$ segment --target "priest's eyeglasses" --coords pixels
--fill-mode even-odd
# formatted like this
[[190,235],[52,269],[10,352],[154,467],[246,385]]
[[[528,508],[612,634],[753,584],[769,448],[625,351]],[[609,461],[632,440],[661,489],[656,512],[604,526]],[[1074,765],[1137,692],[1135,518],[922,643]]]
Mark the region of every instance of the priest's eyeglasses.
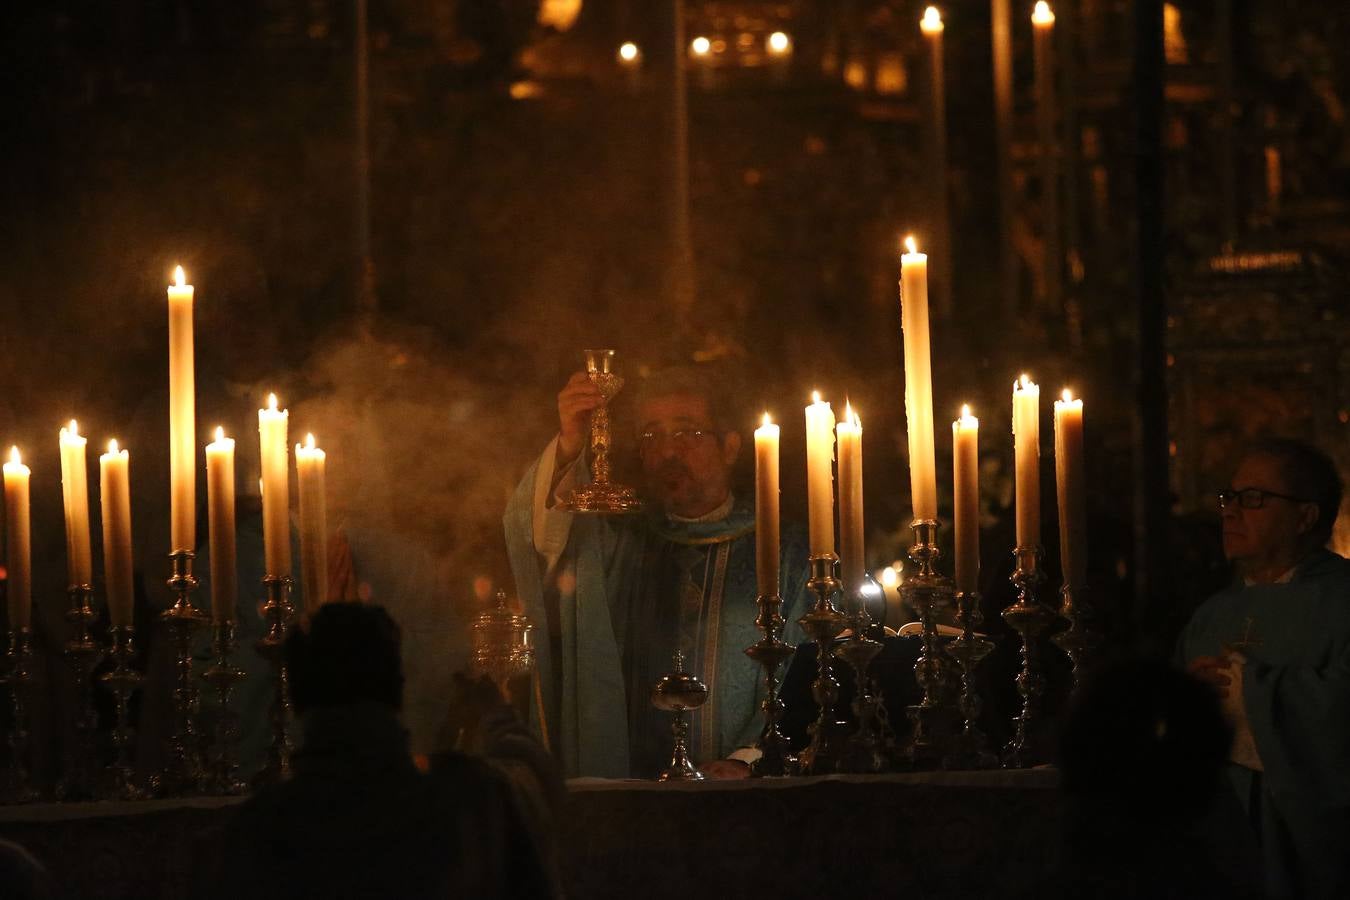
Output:
[[717,436],[715,432],[701,429],[683,429],[674,432],[654,431],[646,431],[639,436],[640,452],[647,453],[668,442],[676,449],[685,452],[695,449],[704,438]]
[[1272,497],[1295,503],[1301,503],[1312,502],[1305,499],[1256,488],[1246,488],[1239,490],[1226,490],[1218,492],[1217,497],[1220,510],[1225,509],[1236,502],[1237,506],[1243,509],[1259,509],[1263,507],[1267,498]]

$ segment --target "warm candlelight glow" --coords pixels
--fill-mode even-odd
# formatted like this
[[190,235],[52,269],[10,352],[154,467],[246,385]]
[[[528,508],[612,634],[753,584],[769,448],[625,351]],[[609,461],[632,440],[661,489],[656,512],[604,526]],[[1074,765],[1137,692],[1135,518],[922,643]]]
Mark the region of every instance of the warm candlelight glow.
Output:
[[851,402],[846,400],[846,407],[844,419],[848,423],[856,427],[861,427],[860,419],[851,406]]
[[893,588],[897,586],[898,582],[898,572],[892,567],[887,567],[881,571],[881,579],[882,583],[885,588]]
[[1014,385],[1015,389],[1020,384],[1021,389],[1026,389],[1032,384],[1028,374],[1023,373]]
[[116,439],[109,440],[108,449],[108,454],[115,455],[119,453],[119,446]]
[[640,55],[640,51],[637,45],[632,42],[625,42],[619,47],[618,54],[620,61],[627,63],[633,63],[637,61]]
[[770,414],[767,411],[763,413],[762,420],[762,426],[768,426],[772,424],[772,422]]
[[186,284],[184,271],[181,265],[177,265],[174,270],[175,286],[179,288],[185,287]]
[[912,235],[908,235],[904,238],[903,242],[906,252],[912,254],[917,252],[917,247],[915,239]]
[[973,416],[972,410],[969,404],[963,404],[960,411],[959,422],[962,427],[978,427],[978,419]]
[[21,465],[21,459],[19,450],[16,445],[11,447],[10,462],[16,466]]
[[273,393],[269,393],[268,398],[268,410],[273,411],[277,411],[278,407],[278,401],[276,395]]
[[776,55],[783,55],[790,51],[791,45],[791,39],[783,32],[779,31],[771,34],[767,40],[767,47],[770,53]]
[[925,10],[920,23],[922,32],[927,35],[934,35],[941,34],[944,29],[944,25],[939,10],[934,6],[928,6]]
[[1062,392],[1062,398],[1065,403],[1072,402],[1074,398],[1071,389],[1065,387]]
[[711,46],[710,40],[706,37],[702,36],[697,36],[691,43],[691,50],[693,54],[700,57],[705,56],[710,52]]
[[312,433],[307,433],[306,437],[305,446],[306,449],[311,450],[315,449],[315,439]]
[[214,433],[214,440],[218,442],[223,441],[225,436],[224,433],[223,426],[216,426]]
[[69,424],[68,434],[72,437],[79,436],[78,428],[76,420],[72,419]]
[[1032,17],[1033,24],[1039,27],[1048,27],[1054,24],[1055,20],[1055,16],[1046,0],[1039,0],[1035,5]]
[[811,397],[812,395],[812,403],[818,403],[822,402],[821,395],[819,391],[813,391]]

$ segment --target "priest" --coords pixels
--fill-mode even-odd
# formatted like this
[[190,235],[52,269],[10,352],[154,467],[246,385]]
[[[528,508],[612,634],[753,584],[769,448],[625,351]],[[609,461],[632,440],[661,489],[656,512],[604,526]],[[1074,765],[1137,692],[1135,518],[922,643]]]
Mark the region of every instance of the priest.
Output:
[[1239,465],[1228,490],[1219,493],[1225,553],[1237,570],[1235,584],[1204,602],[1183,632],[1177,649],[1181,662],[1218,691],[1235,734],[1227,773],[1262,848],[1268,893],[1276,897],[1350,897],[1350,862],[1343,843],[1350,832],[1350,561],[1326,549],[1341,501],[1342,485],[1333,463],[1318,450],[1293,440],[1269,440],[1251,447]]
[[[733,493],[733,470],[742,448],[742,436],[732,422],[726,387],[698,369],[682,368],[658,372],[639,385],[635,402],[638,450],[644,484],[645,512],[626,516],[578,515],[560,508],[560,501],[590,478],[583,452],[588,442],[590,413],[604,401],[585,373],[575,373],[558,395],[559,432],[522,478],[503,518],[513,573],[528,613],[548,638],[538,643],[534,718],[569,776],[652,777],[668,763],[671,743],[669,716],[650,707],[650,687],[671,668],[673,651],[682,650],[686,668],[709,686],[709,701],[693,714],[689,746],[703,773],[714,778],[746,777],[756,752],[751,748],[761,726],[762,672],[742,651],[757,640],[754,498]],[[802,639],[794,620],[806,609],[807,547],[801,528],[783,527],[781,557],[784,640],[795,644]]]

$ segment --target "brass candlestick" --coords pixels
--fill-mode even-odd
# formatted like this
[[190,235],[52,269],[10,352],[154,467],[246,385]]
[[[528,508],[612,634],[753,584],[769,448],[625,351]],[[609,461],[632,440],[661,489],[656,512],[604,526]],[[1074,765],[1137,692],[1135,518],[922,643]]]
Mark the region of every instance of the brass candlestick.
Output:
[[936,538],[939,522],[933,519],[919,519],[912,523],[915,540],[909,551],[909,556],[917,571],[905,578],[900,590],[903,601],[918,614],[922,628],[921,651],[914,668],[916,679],[923,692],[921,703],[906,708],[913,729],[904,751],[906,761],[920,768],[939,764],[945,748],[945,735],[940,734],[937,716],[942,704],[941,694],[945,685],[936,616],[950,606],[954,593],[952,581],[936,572],[934,564],[940,554]]
[[864,580],[853,593],[853,611],[849,619],[850,637],[835,649],[835,655],[850,665],[855,672],[855,690],[852,706],[856,720],[856,728],[845,745],[838,766],[840,772],[864,774],[883,772],[886,767],[879,718],[880,698],[873,693],[869,673],[870,666],[883,647],[882,643],[871,636],[873,624],[866,604],[880,593],[880,586],[868,576],[864,575]]
[[169,632],[176,658],[176,681],[173,693],[174,725],[168,741],[168,759],[164,767],[153,779],[152,788],[157,795],[168,796],[192,793],[198,790],[203,775],[199,739],[196,729],[196,717],[198,709],[198,693],[196,681],[193,677],[193,639],[195,630],[208,622],[209,617],[194,607],[190,595],[199,586],[192,570],[195,553],[188,550],[177,550],[169,555],[173,573],[166,583],[177,596],[174,605],[158,616]]
[[71,604],[64,617],[74,628],[74,635],[65,643],[63,654],[74,675],[76,694],[73,742],[66,752],[63,776],[56,785],[55,797],[61,801],[92,800],[97,794],[96,786],[95,739],[99,720],[93,703],[93,672],[103,657],[103,650],[92,637],[89,629],[97,615],[90,604],[92,590],[89,584],[74,584],[66,590]]
[[835,771],[843,749],[843,724],[838,719],[835,708],[838,698],[838,683],[833,672],[833,641],[846,626],[848,618],[836,609],[831,599],[841,586],[833,573],[838,557],[833,553],[810,557],[810,578],[806,584],[817,596],[816,603],[798,621],[805,634],[817,643],[817,676],[812,688],[812,693],[818,707],[817,721],[810,726],[811,742],[798,756],[799,773],[803,775],[829,774]]
[[624,381],[613,369],[614,350],[610,349],[584,350],[587,375],[603,395],[604,403],[591,412],[590,439],[592,482],[575,489],[560,505],[562,509],[576,513],[623,514],[636,512],[641,509],[641,503],[634,489],[610,481],[612,437],[608,405],[622,388]]
[[1069,622],[1069,627],[1053,635],[1050,639],[1069,657],[1072,667],[1072,687],[1075,692],[1080,688],[1083,671],[1086,667],[1088,658],[1100,644],[1100,636],[1093,626],[1092,610],[1084,599],[1087,588],[1066,584],[1060,589],[1061,601],[1059,617]]
[[1003,750],[1003,766],[1011,768],[1022,768],[1034,765],[1039,761],[1031,730],[1038,702],[1045,689],[1045,679],[1040,670],[1037,648],[1039,637],[1054,621],[1056,614],[1036,598],[1036,590],[1043,578],[1039,569],[1040,547],[1020,547],[1015,550],[1016,566],[1011,578],[1018,591],[1017,600],[1001,612],[1004,621],[1020,635],[1022,667],[1015,681],[1022,700],[1021,711],[1014,718],[1014,736]]
[[778,670],[795,653],[795,648],[779,639],[785,622],[781,614],[782,600],[777,594],[761,595],[757,597],[759,613],[754,623],[763,631],[760,640],[745,649],[745,654],[764,669],[764,699],[760,702],[765,722],[755,746],[762,755],[751,764],[751,776],[784,776],[791,772],[796,762],[787,739],[781,732],[779,724],[785,708],[780,696]]
[[979,592],[956,592],[957,623],[961,628],[961,635],[946,646],[947,653],[959,663],[961,674],[961,690],[959,706],[964,721],[953,750],[943,758],[943,767],[949,769],[982,769],[996,767],[999,760],[988,750],[987,739],[976,723],[983,704],[975,689],[974,674],[980,663],[994,648],[993,642],[973,631],[982,623]]
[[133,733],[129,723],[128,703],[131,692],[140,686],[143,676],[132,667],[135,651],[134,639],[135,630],[133,625],[115,625],[110,627],[111,646],[109,654],[113,661],[113,668],[98,677],[113,691],[116,708],[116,722],[112,736],[115,753],[115,763],[107,770],[108,781],[103,793],[106,799],[133,800],[143,797],[141,789],[136,785],[134,771],[130,763],[130,753]]
[[476,674],[490,676],[507,701],[511,702],[510,684],[512,680],[533,670],[534,654],[530,641],[533,625],[526,616],[513,613],[508,607],[506,592],[497,591],[495,608],[481,614],[473,626],[473,641],[474,645],[473,668]]
[[671,763],[658,777],[658,781],[701,781],[705,776],[697,770],[688,754],[688,737],[689,725],[687,712],[703,705],[707,701],[708,689],[697,677],[684,671],[683,651],[677,650],[674,655],[674,671],[663,676],[652,689],[651,700],[656,708],[674,713],[672,728],[674,743]]
[[255,786],[261,786],[284,780],[290,776],[290,760],[292,749],[290,734],[291,711],[287,670],[284,662],[282,649],[294,616],[294,609],[290,600],[292,580],[289,576],[268,575],[262,578],[268,597],[262,606],[261,611],[269,630],[256,644],[257,651],[273,665],[275,679],[275,689],[271,712],[272,740],[264,767],[254,778]]
[[245,677],[245,672],[233,664],[232,656],[237,646],[235,638],[235,624],[231,621],[216,621],[213,627],[213,664],[202,674],[202,678],[214,687],[218,700],[218,709],[211,757],[205,767],[202,785],[208,792],[221,795],[241,794],[247,787],[238,777],[237,745],[239,733],[239,717],[230,706],[235,684]]
[[11,762],[5,794],[6,801],[12,803],[25,803],[37,800],[39,796],[31,784],[29,762],[30,743],[28,694],[32,685],[32,630],[26,626],[9,632],[7,670],[2,681],[10,687],[12,718],[7,739],[11,752]]

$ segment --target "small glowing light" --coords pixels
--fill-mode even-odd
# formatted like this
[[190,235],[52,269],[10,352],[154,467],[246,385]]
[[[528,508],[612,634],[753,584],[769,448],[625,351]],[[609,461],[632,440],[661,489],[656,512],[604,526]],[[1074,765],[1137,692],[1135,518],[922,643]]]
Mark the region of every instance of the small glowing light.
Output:
[[697,36],[691,43],[690,47],[693,54],[700,57],[708,55],[711,50],[711,42],[706,36]]
[[907,253],[912,254],[917,253],[917,245],[913,235],[908,235],[904,238],[903,243]]
[[311,433],[306,433],[305,448],[308,450],[314,450],[316,446],[314,435]]
[[812,400],[813,404],[818,404],[822,402],[821,395],[819,391],[812,391]]
[[69,425],[68,433],[72,438],[79,435],[77,423],[75,419],[71,419]]
[[1033,24],[1040,27],[1050,27],[1055,21],[1055,16],[1049,4],[1046,0],[1039,0],[1035,5],[1032,17]]
[[775,55],[784,55],[791,51],[791,40],[787,34],[780,31],[775,31],[767,39],[766,45],[769,52]]
[[214,433],[214,440],[217,442],[222,442],[225,438],[223,426],[216,426]]
[[1064,402],[1068,403],[1073,401],[1073,395],[1072,390],[1066,387],[1062,392],[1062,398]]
[[269,393],[268,398],[268,410],[273,411],[278,411],[278,402],[275,393]]
[[1015,387],[1019,386],[1023,390],[1028,389],[1032,384],[1029,375],[1024,372],[1020,377],[1017,383],[1015,383]]
[[177,265],[174,270],[175,286],[181,288],[185,286],[185,274],[181,265]]
[[108,453],[111,455],[117,455],[119,452],[119,447],[118,442],[115,438],[109,441],[108,448]]
[[18,447],[15,445],[11,447],[10,459],[10,463],[14,465],[21,465],[21,459]]
[[542,95],[543,91],[543,87],[539,82],[530,80],[520,80],[512,83],[508,88],[508,92],[512,99],[523,100],[536,98]]
[[970,404],[962,404],[960,411],[960,418],[965,419],[970,418],[972,414]]
[[928,6],[925,10],[920,23],[921,29],[924,34],[932,36],[942,33],[945,27],[939,11],[936,6]]
[[881,571],[881,579],[882,583],[885,588],[893,588],[897,586],[898,582],[898,572],[892,567],[887,567]]
[[762,422],[762,426],[766,427],[773,424],[769,413],[767,411],[763,413]]
[[619,47],[618,56],[621,62],[628,63],[637,63],[641,54],[637,45],[632,42],[625,42]]

